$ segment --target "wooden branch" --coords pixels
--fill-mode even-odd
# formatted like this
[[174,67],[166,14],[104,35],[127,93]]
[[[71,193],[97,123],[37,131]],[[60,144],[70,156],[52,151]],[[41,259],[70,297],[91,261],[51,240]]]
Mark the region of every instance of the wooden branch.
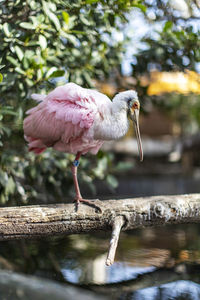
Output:
[[127,230],[148,226],[155,226],[168,224],[189,223],[200,222],[200,194],[192,194],[188,195],[166,196],[158,196],[142,198],[102,201],[96,200],[95,204],[101,207],[101,213],[90,206],[81,204],[77,213],[73,204],[38,205],[34,206],[8,207],[0,208],[0,240],[31,238],[39,237],[62,234],[69,234],[85,232],[90,232],[96,230],[108,230],[113,229],[108,256],[105,264],[110,265],[114,262],[114,258],[121,228]]
[[120,233],[121,229],[124,224],[124,218],[121,216],[117,216],[114,220],[113,226],[112,227],[113,229],[110,242],[110,246],[107,257],[106,261],[106,265],[109,266],[113,264],[114,262],[115,255],[118,243]]
[[125,219],[125,224],[121,230],[129,230],[146,226],[157,226],[169,224],[188,223],[200,222],[200,194],[190,194],[186,195],[166,196],[157,196],[141,198],[102,201],[96,200],[95,204],[99,205],[102,209],[102,213],[97,213],[94,208],[81,204],[77,213],[73,204],[38,205],[32,206],[8,207],[0,208],[0,240],[17,239],[23,239],[65,234],[70,234],[95,231],[96,230],[111,230],[114,221],[117,216],[121,216]]

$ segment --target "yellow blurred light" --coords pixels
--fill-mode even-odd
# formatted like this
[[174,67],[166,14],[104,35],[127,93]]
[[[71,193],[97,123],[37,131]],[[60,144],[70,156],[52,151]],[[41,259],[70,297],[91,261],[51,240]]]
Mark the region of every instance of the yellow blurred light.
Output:
[[186,70],[186,72],[185,73],[181,72],[159,72],[155,71],[151,73],[150,78],[150,83],[146,93],[149,95],[159,95],[165,93],[169,93],[174,92],[182,94],[194,93],[199,94],[200,92],[200,75],[197,73],[193,71]]

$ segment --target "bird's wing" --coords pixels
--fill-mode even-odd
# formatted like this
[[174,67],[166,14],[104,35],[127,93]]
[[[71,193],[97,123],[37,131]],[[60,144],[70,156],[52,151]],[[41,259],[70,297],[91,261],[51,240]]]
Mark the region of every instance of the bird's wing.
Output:
[[[24,121],[24,130],[26,138],[30,142],[29,147],[32,147],[40,145],[44,147],[53,146],[57,143],[59,146],[61,151],[73,152],[73,141],[86,135],[85,134],[93,124],[95,115],[98,111],[94,97],[87,91],[91,90],[84,89],[73,83],[70,83],[63,86],[58,87],[48,94],[44,100],[38,105],[27,112],[28,116]],[[71,146],[70,150],[68,146]]]
[[97,111],[97,106],[94,98],[90,94],[87,89],[85,89],[73,83],[69,83],[63,86],[58,87],[50,93],[48,94],[47,98],[48,104],[47,106],[50,113],[55,112],[55,118],[63,121],[64,122],[69,122],[75,125],[79,124],[80,128],[90,128],[93,122],[94,115]]

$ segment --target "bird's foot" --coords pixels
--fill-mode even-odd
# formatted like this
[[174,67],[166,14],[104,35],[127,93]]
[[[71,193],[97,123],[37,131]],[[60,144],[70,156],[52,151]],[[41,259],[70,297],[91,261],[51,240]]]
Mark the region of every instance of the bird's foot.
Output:
[[74,203],[75,201],[76,211],[77,213],[78,211],[78,210],[80,203],[82,203],[92,207],[95,208],[95,211],[101,213],[102,213],[102,209],[97,205],[93,202],[96,202],[91,200],[80,198],[75,198]]

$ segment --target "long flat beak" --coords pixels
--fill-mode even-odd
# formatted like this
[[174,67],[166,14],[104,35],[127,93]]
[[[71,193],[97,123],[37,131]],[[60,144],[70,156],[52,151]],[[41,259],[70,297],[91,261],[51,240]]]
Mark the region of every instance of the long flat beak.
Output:
[[132,115],[134,125],[136,134],[137,141],[139,154],[140,158],[140,161],[143,161],[143,151],[141,139],[140,135],[139,124],[139,109],[135,109]]

